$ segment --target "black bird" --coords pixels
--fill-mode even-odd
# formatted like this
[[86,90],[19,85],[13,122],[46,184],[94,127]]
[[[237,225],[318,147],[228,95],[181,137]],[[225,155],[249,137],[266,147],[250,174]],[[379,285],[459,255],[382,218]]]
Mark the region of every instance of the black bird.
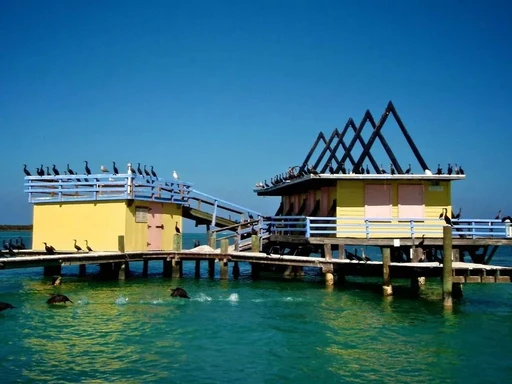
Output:
[[14,309],[17,307],[15,307],[9,303],[4,302],[0,302],[0,312],[5,310],[8,309]]
[[26,176],[31,176],[31,173],[28,171],[27,166],[26,164],[22,164],[24,165],[24,169],[23,169]]
[[51,174],[48,165],[46,168],[46,176],[51,176]]
[[366,165],[366,174],[370,174],[370,171],[368,165]]
[[447,208],[443,208],[443,211],[440,217],[444,218],[445,223],[453,227],[452,221],[451,220],[447,213]]
[[45,176],[45,174],[43,164],[41,164],[41,166],[38,171],[38,173],[37,171],[38,176]]
[[252,214],[250,213],[248,213],[248,217],[250,220],[254,220],[254,218]]
[[88,241],[89,240],[85,240],[86,245],[86,249],[90,252],[93,252],[93,249],[89,246]]
[[47,304],[51,304],[64,303],[68,302],[73,303],[67,296],[60,294],[52,294],[50,298],[46,301]]
[[501,221],[504,222],[506,222],[511,223],[512,221],[512,217],[510,216],[504,216]]
[[343,164],[342,162],[341,166],[341,170],[342,174],[346,174],[347,172],[344,162]]
[[26,247],[22,238],[20,236],[20,249],[26,249]]
[[178,225],[178,222],[176,222],[175,226],[175,230],[177,234],[181,234],[181,231]]
[[88,161],[84,161],[85,163],[85,173],[86,175],[90,175],[91,173],[91,171],[88,165]]
[[117,169],[115,161],[111,162],[113,163],[113,169],[114,175],[115,175],[119,174],[118,167]]
[[457,214],[453,214],[453,210],[452,213],[452,219],[459,219],[461,215],[461,208],[459,208],[459,212]]
[[75,174],[73,170],[69,167],[69,164],[67,164],[67,171],[69,175],[73,175]]
[[450,163],[448,164],[447,173],[448,175],[452,175],[453,171],[453,168]]
[[334,174],[335,173],[334,166],[333,168],[332,163],[329,163],[329,170],[330,174]]
[[187,293],[183,288],[178,287],[174,289],[171,289],[171,297],[176,297],[181,298],[190,299],[190,298]]
[[465,173],[462,167],[460,165],[459,168],[459,174],[461,175],[465,175]]
[[49,245],[45,242],[42,243],[45,245],[45,251],[49,254],[55,254],[55,250],[56,251],[54,247],[50,245]]
[[498,220],[501,218],[502,210],[499,210],[499,211],[495,218],[493,219]]
[[407,170],[406,168],[405,174],[410,174],[411,172],[411,164],[409,164]]
[[59,174],[59,173],[58,169],[57,169],[55,164],[53,164],[52,170],[55,176],[58,176]]
[[387,173],[384,169],[382,164],[381,163],[380,169],[380,173],[383,174],[387,174]]
[[395,169],[392,163],[390,165],[390,171],[391,175],[395,175],[396,173]]
[[437,175],[441,175],[443,174],[442,169],[439,163],[438,166],[436,173]]
[[200,241],[197,239],[194,240],[194,245],[193,247],[195,248],[200,246]]
[[155,178],[157,178],[157,175],[153,168],[152,164],[151,167],[151,175]]
[[423,247],[425,240],[425,236],[423,233],[422,238],[422,239],[417,245],[417,247]]
[[147,177],[151,177],[151,176],[147,169],[146,170],[146,165],[144,165],[144,173]]
[[144,176],[144,175],[140,167],[140,163],[138,163],[137,172],[140,176]]
[[74,247],[78,253],[79,252],[83,250],[82,249],[78,244],[77,246],[77,241],[78,240],[74,239]]

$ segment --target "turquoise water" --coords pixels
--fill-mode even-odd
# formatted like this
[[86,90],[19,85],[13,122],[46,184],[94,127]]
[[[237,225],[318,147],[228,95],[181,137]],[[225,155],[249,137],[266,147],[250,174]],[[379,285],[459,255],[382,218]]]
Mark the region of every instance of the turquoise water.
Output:
[[[52,288],[40,268],[25,270],[0,270],[0,300],[9,302],[18,308],[0,313],[2,347],[0,351],[0,364],[3,382],[102,383],[312,383],[323,382],[384,383],[509,383],[512,373],[512,284],[468,285],[464,286],[465,297],[450,311],[442,310],[439,282],[430,281],[418,299],[409,298],[406,290],[395,285],[396,297],[381,298],[379,285],[361,285],[354,281],[345,288],[326,289],[321,276],[313,269],[307,269],[303,280],[286,280],[275,277],[252,282],[248,265],[241,265],[242,279],[222,281],[203,278],[197,281],[193,277],[193,263],[184,265],[184,279],[174,280],[161,278],[161,262],[152,262],[148,279],[140,277],[142,266],[136,262],[132,267],[135,277],[124,282],[107,282],[96,279],[97,266],[89,268],[87,279],[78,278],[77,267],[63,267],[63,286]],[[75,303],[51,308],[44,302],[55,290],[66,294]],[[179,285],[187,290],[192,300],[170,299],[168,289]],[[184,246],[189,248],[195,237],[205,241],[201,236],[187,234],[184,239]],[[501,251],[495,260],[509,261],[509,255]],[[30,244],[30,234],[21,234],[26,244]],[[12,235],[0,232],[1,237]]]

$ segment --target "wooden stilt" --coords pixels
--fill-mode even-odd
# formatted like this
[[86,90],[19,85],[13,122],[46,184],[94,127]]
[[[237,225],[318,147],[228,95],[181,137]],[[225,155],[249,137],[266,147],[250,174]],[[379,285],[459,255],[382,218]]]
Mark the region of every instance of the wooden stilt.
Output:
[[[323,271],[325,275],[325,282],[327,286],[333,286],[334,284],[334,269],[333,264],[327,264],[323,267]],[[332,260],[332,249],[331,244],[324,244],[323,251],[323,255],[326,260]]]
[[118,280],[124,280],[129,277],[130,270],[129,266],[129,262],[125,261],[126,262],[120,262],[116,263],[115,268],[115,269],[117,272],[117,276]]
[[[228,263],[226,258],[221,258],[220,261],[220,280],[227,280],[228,278]],[[221,254],[227,254],[229,250],[229,243],[228,239],[222,239],[221,242]]]
[[215,260],[213,259],[209,259],[208,262],[208,274],[209,278],[214,279],[215,277]]
[[462,283],[453,283],[452,286],[452,297],[455,299],[459,299],[463,297],[463,287]]
[[173,246],[173,250],[177,251],[181,251],[182,249],[182,234],[175,234],[174,237]]
[[109,262],[105,263],[101,263],[100,266],[100,275],[102,278],[106,278],[109,279],[112,277],[113,273],[113,263]]
[[[259,252],[260,250],[260,241],[259,236],[255,235],[251,235],[251,251],[254,252]],[[258,263],[253,263],[255,262],[251,263],[251,275],[253,279],[258,279],[260,276],[260,264]]]
[[238,261],[236,261],[233,263],[232,272],[233,278],[237,280],[240,276],[240,270]]
[[443,286],[443,301],[444,307],[453,307],[452,294],[453,271],[452,266],[452,227],[446,224],[443,228],[443,268],[442,272]]
[[391,282],[390,273],[390,268],[389,268],[391,260],[391,251],[389,247],[384,247],[386,248],[382,248],[383,270],[383,295],[386,296],[391,296],[393,293]]
[[49,276],[60,275],[61,273],[61,266],[59,265],[55,265],[51,266],[45,266],[43,269],[43,275],[45,276]]
[[143,260],[143,271],[142,273],[143,277],[148,277],[149,265],[149,260]]
[[195,260],[195,271],[194,276],[197,280],[198,279],[201,277],[200,274],[200,264],[201,260],[197,259],[199,260]]
[[163,262],[163,271],[162,275],[166,278],[171,277],[172,273],[172,265],[170,260],[164,259]]
[[86,264],[80,264],[79,267],[79,277],[85,277],[86,275]]
[[173,258],[171,264],[171,277],[174,278],[181,278],[182,276],[182,270],[181,266],[182,262],[179,258]]

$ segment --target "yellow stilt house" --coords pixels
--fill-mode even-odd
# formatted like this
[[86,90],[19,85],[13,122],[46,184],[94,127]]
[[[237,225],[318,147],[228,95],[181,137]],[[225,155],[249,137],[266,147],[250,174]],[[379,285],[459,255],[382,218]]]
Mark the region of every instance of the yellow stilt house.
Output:
[[[449,166],[445,173],[440,168],[432,173],[410,137],[391,101],[377,124],[368,110],[360,125],[356,126],[351,118],[340,133],[336,128],[328,140],[321,131],[302,165],[291,168],[283,174],[275,176],[269,182],[261,183],[255,191],[261,196],[281,196],[281,206],[274,219],[280,228],[289,229],[288,234],[310,237],[335,237],[368,239],[388,238],[441,237],[444,223],[444,215],[440,216],[446,209],[447,220],[458,219],[457,214],[452,212],[451,195],[451,181],[465,179],[463,168]],[[389,115],[393,115],[419,164],[420,172],[402,168],[381,132],[383,126]],[[381,167],[382,159],[377,163],[371,152],[372,144],[379,139],[392,165],[386,170]],[[366,143],[361,135],[361,131],[368,122],[374,130]],[[321,140],[326,145],[312,166],[312,156]],[[349,128],[355,132],[349,144],[343,140]],[[362,149],[359,154],[354,154],[353,148],[358,142]]]
[[85,251],[87,243],[94,251],[116,251],[122,249],[126,251],[172,250],[176,231],[182,228],[182,206],[187,200],[190,188],[189,183],[166,180],[154,177],[143,177],[134,173],[130,165],[126,174],[61,175],[57,176],[29,176],[25,178],[25,191],[29,197],[29,202],[33,204],[33,249],[44,249],[44,241],[59,251],[75,251],[74,240]]

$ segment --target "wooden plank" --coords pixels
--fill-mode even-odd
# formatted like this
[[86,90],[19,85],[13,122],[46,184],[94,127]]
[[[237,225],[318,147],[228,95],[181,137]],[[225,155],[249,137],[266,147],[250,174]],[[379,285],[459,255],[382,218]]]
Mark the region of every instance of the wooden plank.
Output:
[[496,281],[495,277],[493,276],[484,276],[481,279],[483,284],[484,283],[495,283]]
[[465,281],[465,277],[463,276],[452,276],[452,279],[453,283],[464,283]]
[[481,283],[481,279],[480,276],[467,276],[465,277],[466,283]]

